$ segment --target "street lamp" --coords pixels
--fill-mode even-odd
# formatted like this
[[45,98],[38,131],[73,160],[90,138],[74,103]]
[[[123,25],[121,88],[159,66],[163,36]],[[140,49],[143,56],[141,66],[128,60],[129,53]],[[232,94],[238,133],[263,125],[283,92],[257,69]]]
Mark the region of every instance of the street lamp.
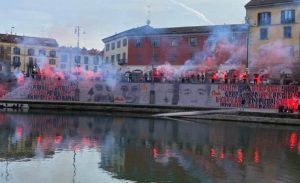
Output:
[[246,69],[246,74],[248,74],[249,68],[249,46],[250,42],[249,44],[250,38],[249,39],[250,35],[250,26],[248,22],[247,24],[247,28],[246,43],[246,67],[245,65]]
[[13,29],[15,29],[15,27],[13,25],[11,28],[11,36],[13,33]]

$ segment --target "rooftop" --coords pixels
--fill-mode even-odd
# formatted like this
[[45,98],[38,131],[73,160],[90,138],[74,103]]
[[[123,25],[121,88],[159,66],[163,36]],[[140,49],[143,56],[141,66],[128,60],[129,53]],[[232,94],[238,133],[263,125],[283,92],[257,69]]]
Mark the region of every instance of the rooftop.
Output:
[[127,30],[109,37],[103,39],[103,42],[106,42],[127,36],[142,36],[149,35],[147,36],[156,35],[166,35],[187,34],[208,33],[212,33],[215,31],[221,30],[223,29],[238,32],[238,31],[245,32],[247,31],[247,25],[243,24],[232,24],[230,25],[222,25],[204,26],[200,26],[180,27],[158,28],[154,28],[148,25],[147,25],[140,27]]
[[23,36],[7,34],[0,34],[0,42],[10,43],[19,44],[32,45],[41,46],[54,47],[58,47],[58,44],[56,40],[51,38],[45,38],[35,37]]
[[297,2],[295,3],[299,2],[300,4],[300,0],[252,0],[244,6],[247,8],[250,7],[264,6],[268,6],[278,4],[285,4]]
[[90,55],[97,55],[102,56],[103,54],[103,52],[97,49],[93,48],[88,50],[87,48],[70,47],[61,46],[63,47],[59,47],[60,52],[71,53],[71,52],[75,53],[79,53],[78,52],[80,48],[80,52],[81,54]]

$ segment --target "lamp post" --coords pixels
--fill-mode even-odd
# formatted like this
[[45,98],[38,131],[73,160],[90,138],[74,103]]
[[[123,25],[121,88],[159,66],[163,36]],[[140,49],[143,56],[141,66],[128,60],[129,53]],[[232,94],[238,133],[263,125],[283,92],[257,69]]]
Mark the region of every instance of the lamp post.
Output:
[[245,64],[246,73],[248,76],[249,66],[249,45],[250,43],[249,44],[250,37],[249,39],[250,35],[250,26],[248,22],[247,24],[247,28],[246,43],[246,66]]
[[150,43],[152,47],[152,54],[151,63],[152,67],[151,76],[151,83],[150,98],[150,104],[155,104],[155,97],[154,82],[154,61],[155,55],[154,51],[155,53],[154,47],[152,41],[154,40],[150,39]]
[[13,26],[11,28],[11,34],[10,32],[11,36],[13,34],[13,30],[16,28]]

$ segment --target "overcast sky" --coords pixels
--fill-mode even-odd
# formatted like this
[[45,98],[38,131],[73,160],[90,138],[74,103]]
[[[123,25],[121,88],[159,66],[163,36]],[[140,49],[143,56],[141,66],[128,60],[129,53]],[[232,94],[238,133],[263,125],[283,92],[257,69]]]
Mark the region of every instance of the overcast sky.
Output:
[[149,13],[152,26],[156,28],[186,26],[196,26],[214,24],[227,24],[244,23],[245,11],[244,5],[250,0],[2,0],[0,8],[1,16],[0,33],[11,33],[11,27],[14,27],[13,32],[19,35],[51,37],[57,39],[60,46],[76,46],[76,37],[74,33],[75,27],[78,25],[82,27],[82,32],[86,32],[81,37],[81,47],[102,49],[103,45],[101,39],[122,31],[136,27],[145,25]]

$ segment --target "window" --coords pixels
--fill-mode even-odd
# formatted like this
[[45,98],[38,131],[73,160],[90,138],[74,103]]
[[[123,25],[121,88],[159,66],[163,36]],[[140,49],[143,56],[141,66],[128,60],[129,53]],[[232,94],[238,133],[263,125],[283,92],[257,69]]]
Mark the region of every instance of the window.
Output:
[[66,69],[66,64],[61,64],[61,69]]
[[44,63],[46,58],[38,58],[37,60],[37,64],[40,65],[43,63]]
[[106,46],[106,51],[109,51],[110,49],[110,44],[106,44],[105,48]]
[[93,71],[96,72],[98,71],[98,67],[96,66],[95,65]]
[[56,60],[54,59],[49,59],[49,64],[51,65],[55,65],[56,64]]
[[283,10],[285,11],[281,11],[281,22],[282,24],[295,23],[295,10]]
[[271,12],[261,12],[263,13],[258,13],[258,25],[270,25],[271,23]]
[[169,57],[170,61],[176,61],[177,57],[176,53],[171,53]]
[[117,48],[120,48],[121,46],[121,41],[119,41],[121,40],[117,41]]
[[3,67],[4,66],[0,65],[0,71],[3,71]]
[[196,52],[192,52],[191,55],[191,59],[193,59],[194,60],[196,56]]
[[295,47],[293,46],[287,46],[287,49],[290,54],[290,56],[294,57],[295,53],[294,55],[295,51]]
[[123,56],[124,57],[122,57],[125,63],[126,59],[126,53],[124,51]]
[[33,57],[29,57],[29,61],[28,65],[29,67],[33,67],[34,65],[34,61]]
[[105,62],[106,64],[109,63],[109,57],[106,57]]
[[141,48],[141,39],[136,39],[135,47],[137,48]]
[[268,39],[268,29],[266,28],[261,28],[260,31],[260,38],[261,40],[265,40]]
[[61,56],[61,62],[67,62],[68,58],[68,55],[64,55],[66,54],[62,55]]
[[121,58],[121,55],[119,54],[117,54],[117,62],[120,62]]
[[284,38],[291,38],[292,36],[292,30],[291,26],[285,26],[284,29],[283,34],[284,32]]
[[197,46],[197,38],[195,37],[190,37],[189,40],[189,46],[193,46],[193,47]]
[[46,55],[46,51],[42,49],[40,49],[39,52],[39,56],[45,56]]
[[152,47],[156,48],[157,47],[159,46],[159,39],[153,39],[152,42]]
[[81,60],[81,57],[79,56],[75,56],[75,62],[76,64],[80,64]]
[[158,55],[157,54],[153,54],[152,57],[152,61],[154,62],[158,62]]
[[123,39],[123,47],[127,46],[127,39]]
[[228,39],[230,43],[234,43],[238,41],[237,35],[233,34],[231,36],[230,35]]
[[115,48],[115,43],[112,43],[111,45],[111,49],[114,50]]
[[13,63],[12,64],[14,68],[20,67],[21,63],[20,61],[20,57],[18,56],[14,56],[13,59]]
[[29,48],[31,49],[28,49],[28,56],[34,56],[35,54],[35,50],[33,48]]
[[84,64],[90,64],[88,63],[89,61],[89,60],[88,56],[85,56],[84,59]]
[[88,71],[89,67],[88,65],[85,65],[85,70]]
[[56,51],[53,50],[49,52],[49,56],[52,57],[56,57]]
[[93,59],[94,65],[99,65],[99,56],[94,56],[94,61]]
[[115,55],[112,55],[111,58],[111,64],[114,64],[115,60]]
[[16,55],[20,55],[20,50],[21,52],[20,48],[16,47],[13,48],[13,53]]
[[171,38],[170,42],[170,46],[173,47],[179,46],[178,45],[178,39],[176,38]]

